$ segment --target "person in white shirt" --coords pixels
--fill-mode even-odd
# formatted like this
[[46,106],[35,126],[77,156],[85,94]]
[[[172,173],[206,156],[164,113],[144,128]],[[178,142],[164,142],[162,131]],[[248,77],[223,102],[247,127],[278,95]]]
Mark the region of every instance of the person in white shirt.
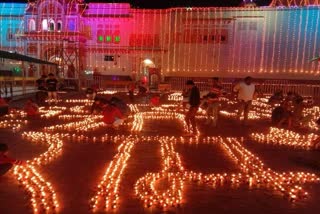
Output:
[[249,76],[245,78],[243,82],[238,83],[234,88],[234,92],[238,93],[238,98],[239,104],[238,115],[239,121],[242,114],[243,113],[244,113],[244,117],[243,124],[245,124],[247,123],[248,115],[252,102],[252,101],[254,98],[255,90],[255,86],[252,82],[252,78]]

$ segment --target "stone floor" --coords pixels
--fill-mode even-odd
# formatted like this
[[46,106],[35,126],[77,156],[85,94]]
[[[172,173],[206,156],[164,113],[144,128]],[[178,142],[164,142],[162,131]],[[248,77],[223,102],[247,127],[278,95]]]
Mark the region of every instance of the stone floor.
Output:
[[[306,198],[292,202],[278,192],[268,188],[248,187],[248,185],[241,185],[237,188],[230,186],[219,186],[215,188],[192,182],[185,181],[182,203],[178,206],[163,209],[157,206],[145,207],[142,201],[135,196],[134,185],[137,180],[149,172],[159,172],[162,167],[161,163],[160,144],[158,143],[140,141],[134,147],[122,176],[119,189],[119,203],[117,209],[105,211],[112,213],[269,213],[317,213],[320,209],[319,199],[320,195],[320,183],[300,184],[310,195]],[[92,213],[89,204],[89,199],[93,196],[97,186],[108,165],[117,153],[118,143],[102,143],[99,139],[95,142],[76,142],[65,139],[63,145],[62,154],[48,164],[36,167],[46,180],[50,182],[55,189],[60,206],[58,213],[75,214]],[[266,133],[271,123],[267,120],[250,121],[249,125],[245,127],[241,126],[239,122],[231,118],[221,117],[217,128],[204,125],[202,120],[198,120],[199,128],[202,136],[244,137],[243,145],[259,158],[269,167],[278,172],[297,171],[310,172],[320,176],[320,151],[309,151],[282,146],[273,146],[256,143],[248,137],[253,132],[261,132]],[[207,174],[214,173],[239,173],[239,168],[223,150],[219,144],[186,143],[175,145],[175,151],[181,155],[182,163],[185,169]],[[10,128],[0,128],[0,142],[7,143],[10,148],[10,155],[18,159],[27,160],[34,158],[47,150],[47,146],[40,144],[34,144],[22,139],[21,134],[25,131],[42,131],[44,127],[56,124],[64,124],[56,116],[48,119],[27,119],[30,121],[22,129],[14,133]],[[20,214],[33,213],[30,204],[30,196],[10,173],[0,178],[0,214]],[[148,120],[144,125],[142,131],[136,134],[141,137],[146,136],[181,136],[183,132],[183,126],[177,120]],[[130,135],[129,126],[117,131],[103,127],[84,134],[92,139],[95,135],[98,139],[105,134],[114,135]],[[309,132],[305,130],[295,130],[303,134]],[[74,104],[66,104],[70,108]],[[60,102],[59,106],[66,105]]]

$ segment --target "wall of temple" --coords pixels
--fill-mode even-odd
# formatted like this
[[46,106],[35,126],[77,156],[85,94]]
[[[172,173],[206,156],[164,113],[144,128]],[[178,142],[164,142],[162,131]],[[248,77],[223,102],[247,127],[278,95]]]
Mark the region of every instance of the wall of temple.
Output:
[[[229,8],[176,8],[151,10],[147,9],[132,9],[129,4],[121,3],[108,4],[90,3],[86,5],[78,4],[74,1],[42,0],[32,4],[0,3],[0,50],[14,51],[58,63],[62,76],[68,76],[67,71],[72,63],[76,68],[75,78],[80,76],[86,71],[107,75],[129,75],[139,77],[146,75],[147,67],[144,63],[144,59],[149,59],[153,62],[152,66],[158,69],[163,76],[203,76],[240,77],[248,75],[261,78],[294,79],[319,79],[320,73],[320,64],[318,60],[310,61],[320,54],[320,31],[319,27],[320,13],[320,6],[298,7]],[[38,70],[46,69],[38,66]]]

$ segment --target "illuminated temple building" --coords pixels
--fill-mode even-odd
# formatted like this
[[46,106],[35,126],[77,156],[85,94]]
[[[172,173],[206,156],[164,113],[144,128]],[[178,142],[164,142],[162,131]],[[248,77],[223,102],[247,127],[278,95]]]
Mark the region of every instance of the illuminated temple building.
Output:
[[[318,79],[320,75],[319,60],[311,61],[320,54],[320,4],[312,4],[300,6],[279,5],[282,1],[273,1],[273,6],[268,7],[194,8],[190,7],[162,9],[136,9],[125,3],[91,3],[85,4],[81,1],[55,0],[39,0],[31,3],[0,3],[0,49],[23,54],[59,64],[57,68],[45,65],[23,63],[18,65],[30,77],[54,71],[62,78],[80,78],[92,73],[106,75],[126,75],[137,79],[151,73],[159,73],[161,77],[170,76],[203,76],[240,77],[248,75],[260,78],[297,79]],[[9,65],[2,59],[2,69]]]

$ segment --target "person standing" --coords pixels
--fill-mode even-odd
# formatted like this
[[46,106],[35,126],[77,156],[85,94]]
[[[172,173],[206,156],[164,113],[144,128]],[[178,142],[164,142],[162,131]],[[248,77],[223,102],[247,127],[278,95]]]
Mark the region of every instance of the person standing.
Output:
[[193,132],[191,136],[196,136],[197,134],[197,130],[195,117],[199,107],[200,103],[200,92],[198,88],[192,80],[188,80],[186,83],[187,88],[190,90],[189,101],[188,100],[189,108],[189,109],[187,113],[186,112],[185,120],[188,127],[188,131],[192,129],[192,133]]
[[53,73],[51,73],[47,76],[49,77],[46,81],[47,88],[48,92],[48,96],[49,102],[50,104],[53,100],[56,104],[57,102],[57,87],[58,81],[55,77]]
[[216,127],[218,118],[219,110],[219,104],[220,106],[219,99],[220,95],[221,97],[222,91],[222,87],[219,83],[219,79],[218,77],[214,77],[213,79],[212,77],[212,86],[209,93],[206,96],[208,106],[206,110],[207,114],[207,120],[206,124],[208,124],[212,123],[212,126]]
[[252,106],[252,101],[254,98],[255,90],[255,86],[252,82],[252,78],[249,76],[247,76],[243,81],[236,84],[233,90],[234,90],[234,92],[238,93],[238,100],[239,104],[238,113],[237,115],[240,121],[241,114],[244,113],[244,118],[242,124],[245,125],[247,124],[248,116],[250,110],[251,104]]
[[134,93],[136,85],[134,81],[132,81],[128,86],[129,100],[130,98],[131,103],[134,103]]
[[45,102],[46,97],[47,97],[46,80],[47,76],[45,75],[40,75],[42,76],[38,79],[36,81],[37,86],[38,90],[36,94],[36,102],[39,104],[44,104]]

